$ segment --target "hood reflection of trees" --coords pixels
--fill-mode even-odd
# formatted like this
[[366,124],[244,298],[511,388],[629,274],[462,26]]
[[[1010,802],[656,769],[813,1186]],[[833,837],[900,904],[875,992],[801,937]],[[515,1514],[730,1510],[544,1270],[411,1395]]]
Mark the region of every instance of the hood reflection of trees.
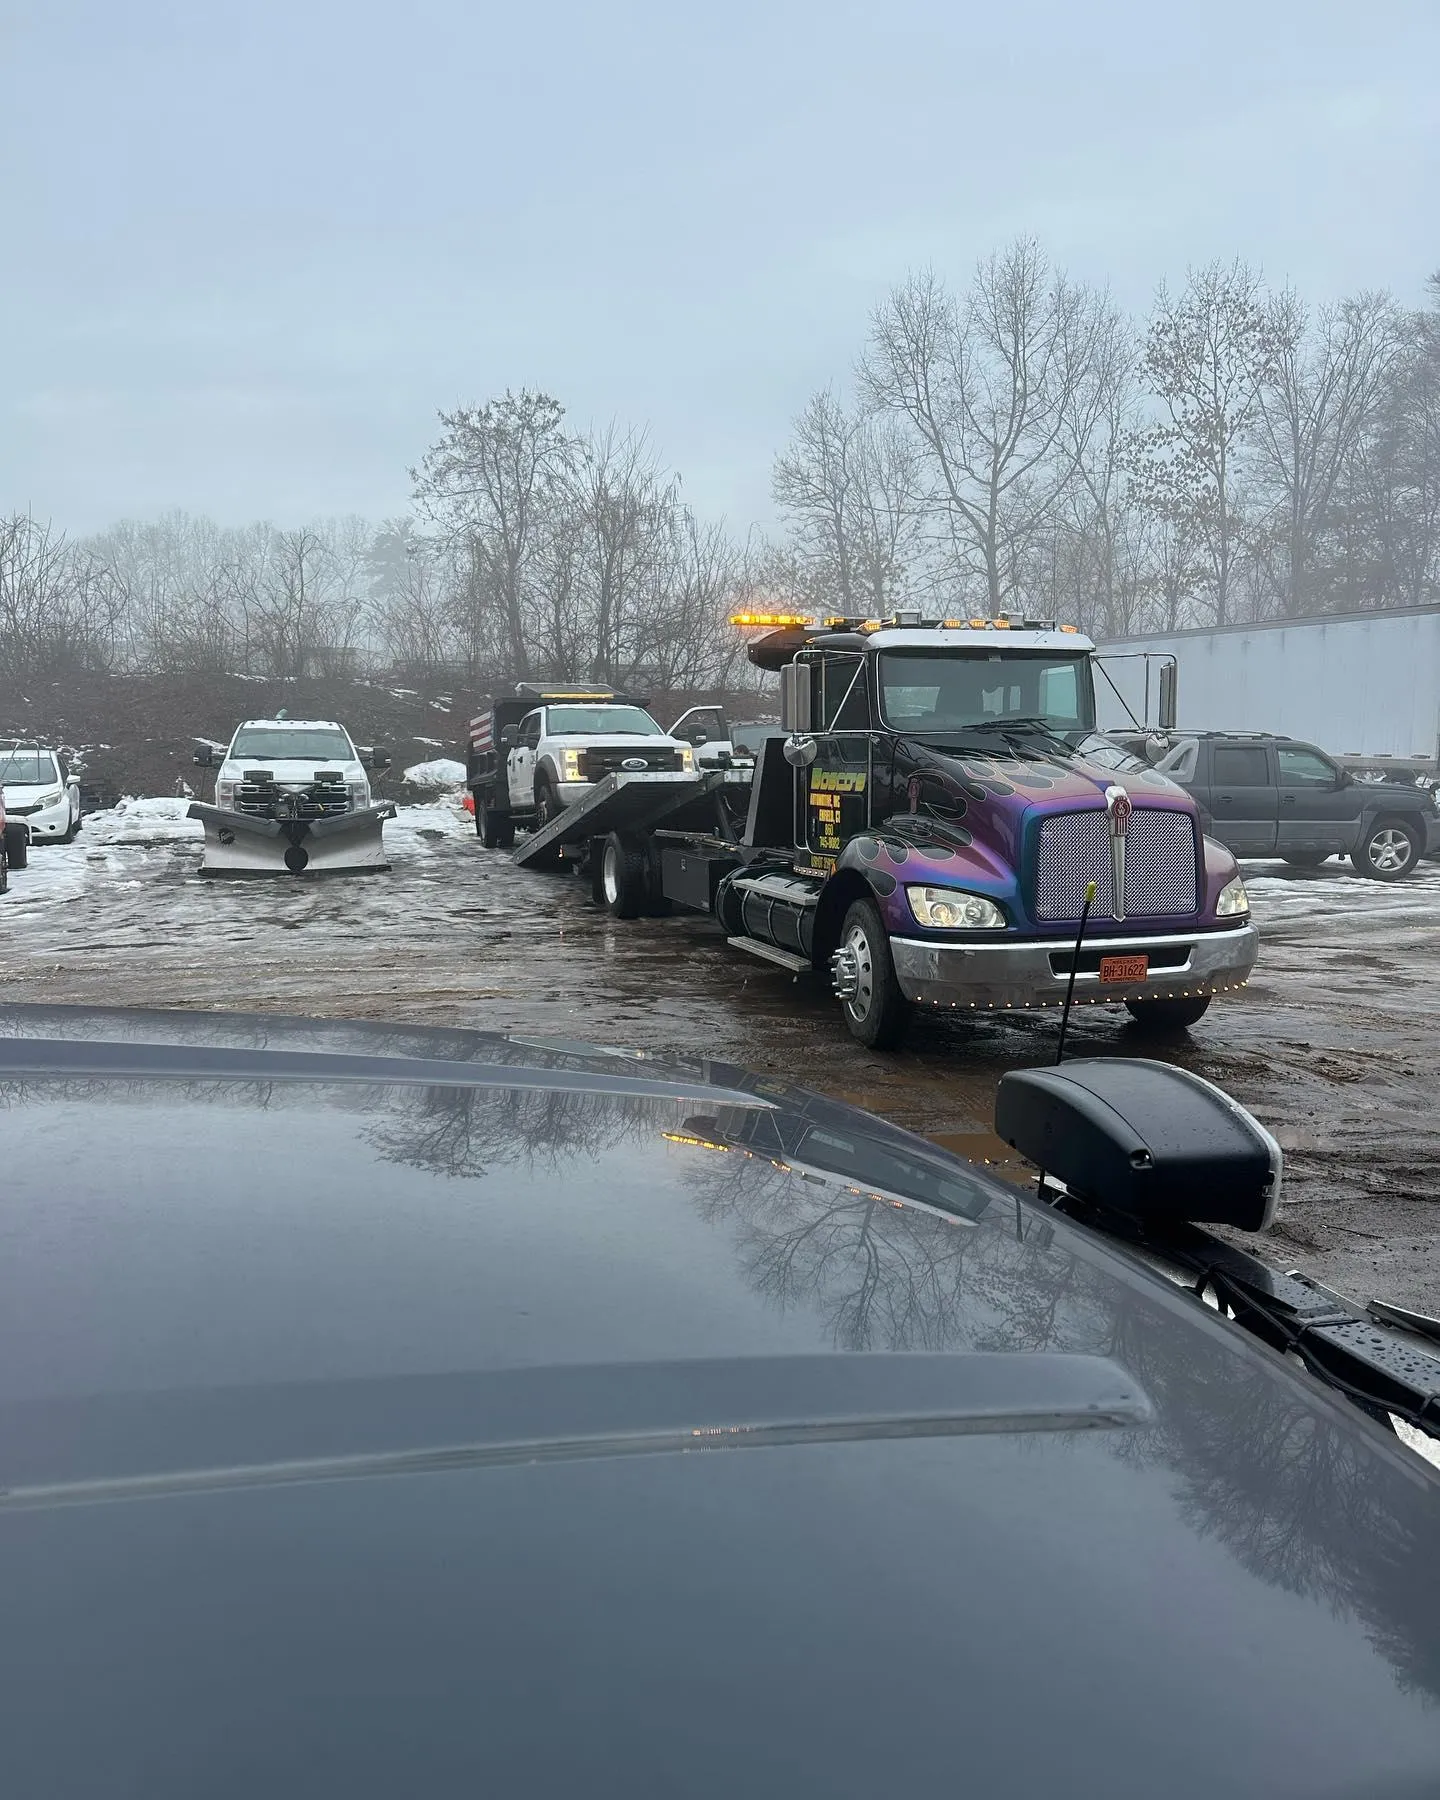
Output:
[[590,1162],[621,1143],[656,1136],[667,1113],[679,1113],[676,1104],[657,1099],[560,1088],[511,1089],[443,1087],[387,1090],[385,1111],[364,1135],[382,1160],[408,1163],[440,1175],[480,1178],[495,1169],[537,1163],[553,1168],[567,1162]]
[[1256,1578],[1354,1617],[1404,1686],[1440,1699],[1440,1586],[1434,1486],[1422,1470],[1392,1476],[1344,1422],[1333,1422],[1260,1361],[1179,1328],[1171,1310],[1066,1246],[1067,1232],[1025,1205],[1018,1233],[1008,1204],[998,1203],[978,1227],[849,1192],[842,1178],[792,1174],[759,1155],[735,1149],[724,1155],[700,1153],[685,1179],[704,1217],[730,1232],[747,1280],[781,1306],[809,1306],[824,1318],[838,1349],[1071,1351],[1111,1356],[1139,1380],[1156,1404],[1157,1420],[1148,1430],[1103,1435],[1109,1453],[1174,1470],[1179,1507],[1195,1531],[1220,1543]]

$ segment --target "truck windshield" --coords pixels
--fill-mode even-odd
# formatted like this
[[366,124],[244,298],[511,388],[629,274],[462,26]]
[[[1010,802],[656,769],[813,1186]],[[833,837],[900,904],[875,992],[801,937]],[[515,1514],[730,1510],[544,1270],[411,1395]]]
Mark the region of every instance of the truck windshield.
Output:
[[639,707],[625,706],[565,707],[550,707],[547,711],[547,731],[549,735],[568,735],[609,734],[647,736],[664,736],[661,726]]
[[311,728],[278,728],[265,727],[238,730],[230,750],[230,757],[274,761],[289,759],[331,762],[354,760],[355,753],[345,733],[337,729]]
[[0,787],[7,784],[17,786],[53,784],[59,781],[59,772],[52,753],[30,749],[8,750],[0,744]]
[[1093,686],[1086,656],[1038,651],[976,653],[897,649],[879,655],[879,688],[884,721],[894,729],[925,733],[943,733],[1007,720],[1038,721],[1057,733],[1094,728]]

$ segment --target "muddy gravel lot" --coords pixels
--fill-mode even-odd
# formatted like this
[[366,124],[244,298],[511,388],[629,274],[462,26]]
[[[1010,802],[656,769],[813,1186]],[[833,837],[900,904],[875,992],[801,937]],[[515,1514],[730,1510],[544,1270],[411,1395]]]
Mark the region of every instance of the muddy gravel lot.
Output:
[[[405,808],[386,833],[394,871],[370,879],[225,883],[201,878],[198,832],[177,801],[136,801],[90,819],[76,844],[37,847],[0,905],[6,996],[18,1001],[250,1010],[415,1020],[714,1056],[803,1082],[889,1117],[972,1159],[1023,1170],[990,1133],[995,1085],[1005,1069],[1053,1060],[1055,1017],[1001,1017],[962,1023],[923,1019],[903,1053],[870,1053],[851,1042],[819,981],[797,979],[728,948],[713,923],[691,915],[621,924],[591,906],[585,881],[518,871],[504,853],[483,851],[457,801]],[[1245,992],[1220,999],[1188,1037],[1156,1047],[1110,1008],[1078,1012],[1070,1030],[1074,1054],[1161,1054],[1222,1084],[1269,1125],[1287,1152],[1285,1203],[1267,1255],[1365,1297],[1440,1312],[1440,864],[1392,887],[1364,880],[1338,860],[1310,873],[1262,862],[1245,869],[1264,943],[1256,975]]]

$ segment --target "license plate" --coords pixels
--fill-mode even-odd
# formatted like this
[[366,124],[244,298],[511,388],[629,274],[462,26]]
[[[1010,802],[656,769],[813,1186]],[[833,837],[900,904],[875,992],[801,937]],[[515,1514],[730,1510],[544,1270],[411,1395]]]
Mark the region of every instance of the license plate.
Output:
[[1148,976],[1148,954],[1102,956],[1099,967],[1099,979],[1102,984],[1143,982]]

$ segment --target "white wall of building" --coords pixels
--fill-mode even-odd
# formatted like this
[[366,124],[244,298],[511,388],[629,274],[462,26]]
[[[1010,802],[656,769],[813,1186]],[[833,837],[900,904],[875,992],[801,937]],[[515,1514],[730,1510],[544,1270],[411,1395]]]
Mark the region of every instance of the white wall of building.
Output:
[[[1183,729],[1272,731],[1311,741],[1336,754],[1435,757],[1440,743],[1440,608],[1146,637],[1099,645],[1102,659],[1126,652],[1173,652],[1178,664],[1178,726]],[[1143,700],[1143,664],[1123,661],[1109,665],[1109,672],[1138,717]],[[1124,727],[1130,719],[1102,677],[1097,679],[1097,705],[1102,728]],[[1158,677],[1152,664],[1149,722],[1155,722],[1158,701]]]

